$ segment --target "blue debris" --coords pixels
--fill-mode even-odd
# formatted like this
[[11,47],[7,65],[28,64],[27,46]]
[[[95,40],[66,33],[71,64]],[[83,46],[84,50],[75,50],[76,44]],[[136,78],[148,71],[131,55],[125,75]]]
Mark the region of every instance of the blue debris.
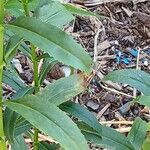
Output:
[[135,57],[137,57],[138,53],[138,50],[136,49],[129,49],[130,54]]
[[132,59],[131,58],[130,59],[128,55],[118,50],[115,50],[116,57],[116,61],[119,65],[119,63],[123,63],[127,65],[131,63]]
[[132,59],[130,58],[123,58],[122,57],[121,62],[127,65],[131,63]]
[[[135,48],[128,48],[127,47],[126,52],[122,52],[121,50],[115,49],[114,51],[116,58],[115,58],[117,63],[119,64],[122,63],[128,65],[132,63],[132,62],[135,63],[135,59],[138,55],[138,50]],[[148,60],[146,58],[142,58],[141,60],[140,58],[140,62],[144,63],[145,66],[148,66]],[[150,49],[146,49],[145,51],[144,49],[144,53],[148,55],[150,55]]]

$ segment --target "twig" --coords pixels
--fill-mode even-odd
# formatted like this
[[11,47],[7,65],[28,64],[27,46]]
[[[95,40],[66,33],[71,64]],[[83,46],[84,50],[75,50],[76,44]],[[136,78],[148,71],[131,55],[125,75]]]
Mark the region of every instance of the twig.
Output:
[[128,125],[132,125],[133,123],[133,121],[101,121],[98,123],[103,124],[119,124]]
[[101,84],[100,85],[103,89],[108,90],[112,92],[126,96],[131,98],[135,98],[135,97],[125,93],[118,91],[117,90],[106,87]]
[[[139,67],[139,63],[140,53],[140,49],[139,49],[137,54],[136,65],[136,70],[137,70],[141,69]],[[137,95],[137,89],[135,87],[133,90],[133,96],[136,97]]]
[[101,31],[98,27],[98,29],[97,32],[94,38],[94,63],[98,62],[97,61],[98,52],[97,49],[98,37]]
[[97,115],[97,119],[99,119],[110,106],[112,104],[109,103],[101,110],[100,111]]
[[133,3],[135,3],[136,5],[136,3],[148,1],[149,0],[86,0],[84,3],[85,6],[94,6],[99,5],[104,3],[108,3],[119,2],[126,2],[133,1]]
[[102,56],[97,56],[97,60],[108,59],[115,59],[115,55],[106,55]]
[[117,131],[121,133],[126,133],[130,131],[131,129],[131,127],[120,127],[122,128],[114,129]]

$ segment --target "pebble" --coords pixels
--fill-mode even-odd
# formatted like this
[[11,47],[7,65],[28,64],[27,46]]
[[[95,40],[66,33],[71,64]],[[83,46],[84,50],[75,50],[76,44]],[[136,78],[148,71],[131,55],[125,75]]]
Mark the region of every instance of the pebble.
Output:
[[92,109],[93,110],[97,110],[99,108],[99,104],[93,100],[89,100],[86,105],[88,107]]

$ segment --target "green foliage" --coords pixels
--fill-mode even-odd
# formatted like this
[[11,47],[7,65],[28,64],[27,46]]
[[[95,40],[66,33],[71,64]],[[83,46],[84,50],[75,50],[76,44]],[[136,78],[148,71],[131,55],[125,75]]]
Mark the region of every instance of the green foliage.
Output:
[[[125,69],[123,70],[113,71],[103,78],[103,80],[110,80],[116,82],[127,84],[135,88],[139,91],[143,93],[145,95],[141,95],[136,98],[135,98],[133,102],[136,102],[142,105],[144,105],[148,107],[150,107],[150,76],[149,74],[144,72],[144,71],[132,69]],[[132,144],[136,150],[140,150],[142,146],[143,145],[143,149],[145,149],[146,150],[149,145],[149,138],[147,138],[145,139],[147,131],[148,131],[148,126],[146,122],[139,118],[135,120],[135,121],[130,132],[129,131],[128,138],[129,140]],[[144,143],[144,146],[143,144]]]
[[136,88],[136,89],[140,91],[146,95],[149,95],[150,93],[150,75],[146,73],[143,71],[132,69],[123,69],[125,70],[120,70],[114,71],[110,73],[102,79],[105,80],[110,80],[116,82],[127,84],[131,86]]
[[83,134],[85,135],[86,139],[99,146],[100,147],[109,149],[114,150],[135,150],[129,140],[122,134],[108,127],[103,126],[99,124],[99,123],[93,114],[92,114],[86,109],[78,104],[76,104],[72,102],[68,102],[59,106],[62,110],[68,113],[85,123],[80,123],[79,121],[78,125]]
[[26,144],[22,135],[17,136],[14,140],[14,143],[10,146],[12,146],[12,150],[28,150],[28,148]]
[[[74,97],[85,90],[88,84],[88,79],[92,69],[92,61],[90,57],[85,51],[85,49],[63,30],[65,26],[75,20],[75,15],[98,17],[100,16],[85,9],[80,8],[70,4],[64,4],[54,0],[45,0],[41,1],[37,0],[9,0],[5,1],[1,0],[0,5],[0,34],[0,105],[0,124],[4,124],[4,132],[2,126],[0,129],[0,150],[6,150],[5,143],[7,140],[11,146],[12,150],[27,150],[28,148],[24,140],[24,136],[31,138],[33,141],[34,150],[55,150],[59,149],[72,150],[88,150],[87,140],[103,148],[114,150],[140,150],[144,141],[143,149],[146,150],[147,142],[147,138],[145,141],[145,137],[147,130],[147,124],[140,119],[136,119],[130,132],[128,137],[108,127],[100,125],[97,119],[85,108],[79,105],[69,101]],[[150,79],[149,75],[143,72],[132,70],[126,70],[113,73],[105,77],[105,80],[111,80],[118,82],[127,83],[145,94],[147,96],[142,96],[137,99],[137,102],[148,106],[149,81]],[[34,81],[32,85],[28,85],[24,83],[15,69],[12,60],[18,51],[24,54],[33,63]],[[58,61],[73,68],[80,70],[82,73],[72,75],[66,78],[60,79],[52,83],[41,90],[41,85],[43,88],[43,82],[47,75],[47,74]],[[2,82],[13,89],[13,96],[8,100],[3,100],[2,95]],[[54,143],[38,142],[38,133],[39,131],[54,139],[58,144]],[[12,21],[4,23],[3,15],[8,15],[12,17]],[[36,48],[40,48],[42,54],[38,57],[36,53]],[[38,73],[38,65],[41,59],[43,63]],[[79,119],[74,121],[71,120],[70,115]],[[30,136],[31,131],[34,127],[34,135]],[[3,32],[3,26],[5,27]]]
[[49,144],[45,142],[40,142],[39,145],[39,150],[56,150],[60,149],[60,145],[58,144],[53,143]]
[[93,13],[85,9],[75,6],[71,4],[63,4],[63,5],[67,10],[73,14],[74,14],[82,16],[87,16],[100,17],[100,16],[95,13]]
[[[144,106],[150,107],[150,96],[147,96],[143,95],[138,97],[136,97],[138,98],[134,101],[140,103],[142,105],[146,105]],[[150,94],[149,93],[149,95],[150,95]]]
[[142,147],[143,150],[149,150],[150,146],[150,137],[147,137],[144,142],[144,143]]
[[7,63],[8,62],[9,63],[12,59],[16,53],[17,48],[20,44],[22,42],[22,38],[18,37],[20,36],[15,35],[11,37],[9,41],[8,41],[4,51],[5,51],[5,62]]
[[143,144],[144,140],[146,136],[148,126],[146,122],[139,118],[137,118],[134,122],[134,123],[131,130],[128,135],[127,137],[132,144],[136,150],[140,150]]
[[38,93],[35,95],[39,98],[43,99],[43,98],[56,105],[60,105],[60,104],[65,102],[69,100],[81,92],[85,90],[86,86],[86,83],[83,82],[85,82],[81,75],[73,75],[67,78],[63,78],[49,85],[43,90],[40,90],[42,91]]
[[35,11],[34,16],[38,19],[39,19],[44,22],[51,24],[58,27],[62,28],[67,24],[73,20],[74,20],[74,16],[70,13],[58,2],[46,2],[42,1],[37,10]]
[[[78,44],[68,35],[57,27],[50,24],[44,23],[34,18],[24,17],[19,17],[19,18],[15,20],[15,22],[5,26],[7,30],[8,29],[12,31],[25,39],[30,41],[37,46],[46,52],[50,55],[51,55],[57,60],[73,67],[84,71],[90,73],[91,71],[91,67],[90,69],[91,64],[91,60],[82,47]],[[40,31],[39,29],[40,26]]]
[[85,140],[83,136],[75,125],[68,116],[59,109],[53,104],[48,101],[44,98],[42,99],[36,96],[32,95],[28,96],[26,96],[18,100],[9,101],[5,102],[6,106],[10,108],[11,110],[15,111],[22,116],[38,129],[57,140],[61,144],[63,148],[72,150],[76,150],[80,149],[83,150],[87,150],[88,148]]

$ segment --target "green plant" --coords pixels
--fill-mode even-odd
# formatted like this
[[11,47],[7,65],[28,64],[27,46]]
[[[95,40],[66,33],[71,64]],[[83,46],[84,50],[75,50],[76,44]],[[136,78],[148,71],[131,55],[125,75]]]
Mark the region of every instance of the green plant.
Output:
[[[34,126],[34,134],[31,136],[34,142],[34,150],[38,149],[45,144],[38,141],[38,136],[39,130],[52,137],[59,142],[62,147],[66,149],[72,148],[73,149],[87,149],[88,147],[86,141],[80,131],[70,118],[57,107],[57,105],[67,101],[84,90],[85,90],[88,83],[86,83],[86,75],[82,74],[73,75],[67,78],[59,80],[48,86],[43,90],[39,92],[41,85],[52,65],[59,61],[72,67],[82,70],[88,75],[91,71],[91,65],[92,63],[90,57],[86,54],[85,50],[63,31],[63,26],[71,21],[75,18],[68,10],[74,10],[77,14],[78,12],[82,15],[95,15],[85,10],[78,9],[70,5],[48,0],[42,1],[33,0],[24,0],[20,1],[16,0],[0,1],[0,32],[0,67],[0,101],[1,99],[0,114],[0,149],[2,150],[6,149],[5,139],[8,140],[14,150],[19,149],[27,149],[22,133],[28,133]],[[11,63],[12,58],[16,55],[17,49],[21,51],[32,61],[34,73],[34,86],[31,87],[23,83]],[[16,91],[11,100],[4,101],[2,98],[2,78],[4,83],[8,84]],[[11,17],[15,17],[15,20],[9,23],[4,24],[4,15],[10,15]],[[42,56],[38,57],[36,53],[36,47],[41,48],[44,52]],[[38,64],[41,59],[44,59],[40,74],[38,72]],[[4,123],[3,121],[2,112],[3,106],[6,106],[4,113]],[[5,38],[6,44],[3,46]],[[26,44],[26,40],[31,43]]]
[[[63,26],[75,19],[74,14],[78,15],[98,17],[99,16],[84,9],[78,8],[70,4],[63,4],[57,1],[47,0],[1,0],[0,3],[0,150],[6,150],[6,141],[8,141],[12,150],[27,150],[27,146],[24,140],[24,135],[32,139],[34,144],[34,150],[55,150],[59,148],[67,150],[88,150],[87,140],[103,148],[118,150],[136,150],[141,148],[147,131],[147,123],[138,118],[136,119],[132,129],[127,137],[110,128],[100,125],[96,118],[87,110],[78,104],[68,101],[72,98],[86,89],[90,77],[92,61],[89,56],[81,46],[71,37],[63,31]],[[32,61],[34,74],[34,86],[29,86],[22,82],[11,61],[17,52],[17,49],[25,55]],[[58,61],[79,70],[83,71],[85,73],[74,74],[69,77],[58,80],[41,90],[39,90],[48,72],[54,64],[58,62]],[[2,94],[2,82],[10,86],[16,93],[8,100],[3,99]],[[60,144],[42,142],[38,141],[38,137],[39,131],[51,137]],[[12,17],[14,21],[4,23],[4,19],[7,15]],[[41,49],[43,53],[41,56],[37,56],[36,51],[37,46]],[[40,72],[38,72],[38,65],[41,59],[44,61]],[[68,115],[78,118],[74,123]],[[139,134],[143,138],[139,139]]]
[[[102,79],[105,80],[103,81],[110,80],[114,82],[117,82],[127,84],[135,88],[140,92],[142,93],[142,94],[133,99],[132,104],[137,103],[138,103],[145,106],[150,107],[150,76],[149,74],[145,72],[140,70],[130,69],[125,69],[121,70],[117,70],[110,73]],[[142,137],[139,135],[140,136],[135,138],[138,139],[139,137],[139,143],[141,138],[141,145],[136,149],[140,149],[143,148],[143,150],[148,150],[150,145],[149,138],[149,134],[145,140],[145,136]],[[150,131],[149,126],[149,124],[146,125],[148,126],[141,126],[141,130],[139,126],[139,130],[144,131],[146,135],[146,131]],[[136,130],[136,128],[133,124],[133,130]],[[142,148],[142,144],[144,142],[143,146]],[[137,142],[136,145],[138,146]],[[130,135],[129,136],[130,138]]]

